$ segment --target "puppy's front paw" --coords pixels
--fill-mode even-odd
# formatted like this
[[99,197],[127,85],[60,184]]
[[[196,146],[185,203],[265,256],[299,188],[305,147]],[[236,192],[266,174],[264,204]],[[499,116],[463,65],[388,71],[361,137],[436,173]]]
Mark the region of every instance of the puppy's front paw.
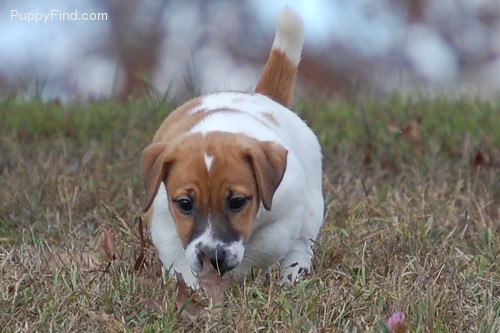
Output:
[[293,285],[297,283],[300,277],[302,277],[308,275],[310,271],[310,269],[309,265],[300,264],[297,262],[295,262],[284,268],[281,273],[281,278],[279,283],[280,285],[291,284]]

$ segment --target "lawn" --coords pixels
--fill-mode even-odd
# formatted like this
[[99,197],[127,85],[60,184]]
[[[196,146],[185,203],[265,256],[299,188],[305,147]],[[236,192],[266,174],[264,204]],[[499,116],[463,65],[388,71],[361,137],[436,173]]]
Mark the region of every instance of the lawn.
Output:
[[[407,97],[395,96],[380,99],[366,98],[348,102],[299,99],[295,109],[314,129],[321,141],[324,157],[324,190],[327,206],[325,222],[315,247],[315,273],[292,287],[277,286],[277,272],[241,284],[232,282],[226,292],[226,303],[222,312],[187,321],[175,306],[176,284],[167,279],[151,247],[146,248],[146,269],[134,271],[134,263],[139,253],[137,218],[140,214],[143,191],[139,173],[141,151],[150,141],[161,120],[174,108],[174,103],[152,99],[133,101],[125,105],[107,101],[68,105],[11,99],[0,101],[0,327],[3,332],[170,332],[196,331],[219,332],[384,332],[384,323],[393,312],[402,311],[412,332],[500,332],[500,103],[453,97],[428,98],[417,95]],[[116,239],[116,259],[112,261],[103,249],[103,230],[109,230]]]

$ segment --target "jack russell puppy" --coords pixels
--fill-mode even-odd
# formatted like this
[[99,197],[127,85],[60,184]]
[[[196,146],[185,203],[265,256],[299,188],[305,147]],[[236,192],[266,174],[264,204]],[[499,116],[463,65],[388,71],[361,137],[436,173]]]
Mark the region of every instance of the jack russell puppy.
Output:
[[313,253],[312,247],[323,221],[324,203],[322,192],[322,156],[317,137],[299,117],[287,108],[291,104],[297,70],[303,44],[303,23],[296,13],[286,7],[279,15],[272,49],[254,93],[234,92],[221,92],[193,99],[171,113],[157,131],[151,144],[143,151],[141,168],[145,191],[144,210],[150,218],[152,240],[163,264],[172,276],[177,270],[191,287],[197,288],[196,274],[202,271],[204,254],[220,274],[242,279],[250,275],[255,268],[265,271],[279,262],[282,282],[295,282],[298,276],[310,270]]

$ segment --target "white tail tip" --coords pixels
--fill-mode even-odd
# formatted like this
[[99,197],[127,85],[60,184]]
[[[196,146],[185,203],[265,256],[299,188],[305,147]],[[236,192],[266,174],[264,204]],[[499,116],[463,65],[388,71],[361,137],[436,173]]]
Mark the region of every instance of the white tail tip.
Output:
[[304,42],[304,25],[302,20],[298,14],[288,7],[287,7],[281,11],[277,18],[276,33],[272,48],[280,50],[297,66],[300,62],[302,49]]

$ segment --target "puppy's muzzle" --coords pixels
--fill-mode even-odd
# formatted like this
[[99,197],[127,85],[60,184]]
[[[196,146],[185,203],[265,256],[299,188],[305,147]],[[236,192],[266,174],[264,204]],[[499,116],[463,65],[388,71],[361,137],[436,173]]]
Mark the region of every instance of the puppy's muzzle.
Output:
[[227,250],[221,247],[215,247],[217,248],[209,247],[203,247],[199,249],[198,256],[198,260],[201,267],[203,267],[203,255],[207,256],[210,261],[211,265],[218,271],[221,276],[228,272],[236,267],[228,262],[228,257]]

